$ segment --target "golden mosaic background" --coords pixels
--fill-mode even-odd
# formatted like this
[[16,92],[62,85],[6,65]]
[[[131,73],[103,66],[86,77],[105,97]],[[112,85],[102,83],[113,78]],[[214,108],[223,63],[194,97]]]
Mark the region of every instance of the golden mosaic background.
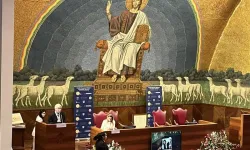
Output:
[[19,68],[22,54],[22,50],[24,46],[26,37],[28,36],[30,30],[38,16],[41,12],[50,2],[50,0],[15,0],[14,15],[14,69],[16,72]]
[[228,20],[238,4],[240,0],[194,0],[195,4],[196,3],[199,14],[201,26],[201,43],[200,60],[198,65],[198,69],[205,70],[209,69],[209,66],[216,46],[220,38],[222,32],[227,23]]
[[[232,67],[243,72],[243,73],[250,72],[250,62],[249,58],[250,54],[250,32],[249,27],[250,17],[248,16],[250,9],[246,9],[250,7],[250,0],[192,0],[196,3],[201,23],[201,51],[199,56],[199,60],[198,69],[206,70],[208,69],[225,70],[230,67]],[[14,66],[14,70],[18,70],[21,57],[21,50],[24,45],[24,40],[27,35],[30,28],[34,22],[39,13],[48,5],[49,1],[47,0],[15,0],[15,37],[14,48],[15,52],[14,59],[15,64]]]
[[241,1],[231,16],[225,28],[222,33],[219,41],[215,49],[214,55],[212,59],[210,69],[223,70],[230,67],[234,68],[243,72],[244,73],[250,73],[250,15],[249,17],[250,11],[250,0],[241,0]]

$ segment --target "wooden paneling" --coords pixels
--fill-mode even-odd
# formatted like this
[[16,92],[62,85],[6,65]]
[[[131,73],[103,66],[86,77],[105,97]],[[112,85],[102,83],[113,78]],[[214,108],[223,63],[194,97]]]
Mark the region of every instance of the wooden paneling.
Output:
[[214,111],[214,106],[212,105],[202,105],[201,110],[202,114],[201,112],[202,116],[203,121],[204,120],[211,121],[212,122],[213,121]]
[[233,117],[240,116],[241,112],[240,114],[240,109],[238,109],[230,107],[226,107],[225,114],[225,127],[229,127],[230,125],[230,117]]
[[232,142],[236,143],[240,143],[241,149],[247,150],[250,149],[250,142],[249,144],[250,138],[250,127],[249,129],[250,123],[250,115],[248,114],[242,114],[241,117],[231,117],[230,119],[229,136],[229,140]]
[[[167,111],[167,121],[172,120],[172,109],[175,109],[179,107],[183,108],[188,110],[187,119],[192,122],[192,118],[196,119],[197,120],[205,120],[218,123],[219,128],[222,129],[226,129],[229,127],[229,123],[230,117],[239,117],[241,109],[238,108],[228,107],[217,106],[205,104],[197,104],[193,105],[163,105],[162,109]],[[130,125],[133,119],[132,118],[133,114],[141,114],[146,113],[146,106],[128,106],[126,107],[98,107],[94,108],[94,112],[97,113],[100,111],[107,111],[111,110],[118,111],[118,119],[121,123],[126,125]],[[31,134],[34,126],[36,116],[38,115],[39,111],[40,110],[16,110],[13,112],[19,112],[22,116],[25,123],[26,124],[25,139],[32,139],[32,138]],[[73,116],[74,114],[73,109],[69,108],[71,109],[63,109],[66,115],[66,121],[69,122],[73,122],[74,120]],[[48,109],[46,110],[47,116],[46,114],[45,121],[49,120],[48,119],[48,116],[52,114],[54,110],[52,109]],[[246,109],[243,110],[246,111]]]
[[[108,136],[108,144],[112,140],[114,140],[120,144],[123,148],[131,150],[149,150],[151,147],[151,135],[153,132],[157,132],[174,131],[181,130],[182,134],[181,136],[182,138],[182,150],[186,150],[195,149],[199,148],[200,144],[200,142],[204,140],[204,136],[212,132],[217,130],[217,124],[215,123],[202,121],[195,125],[171,126],[161,127],[154,128],[154,127],[150,128],[132,129],[122,129],[119,134],[113,134],[112,135],[110,131],[107,132]],[[91,139],[95,136],[98,131],[100,132],[100,128],[92,127],[91,130],[91,134],[92,138]],[[94,144],[93,140],[91,144]]]
[[248,150],[250,149],[250,127],[249,129],[250,125],[250,115],[243,114],[242,116],[241,114],[241,129],[243,130],[240,130],[241,140],[241,144],[240,142],[241,146],[245,149],[249,149]]
[[24,137],[25,127],[22,128],[18,127],[20,128],[14,127],[12,127],[12,146],[13,150],[24,150]]
[[198,105],[193,105],[193,118],[195,118],[197,120],[202,120],[203,116],[202,111],[202,105],[200,104],[196,104]]
[[35,149],[38,150],[75,150],[75,139],[76,135],[75,130],[75,124],[73,123],[67,123],[65,127],[57,127],[57,125],[53,124],[37,123],[36,126]]
[[229,131],[229,139],[230,141],[235,143],[239,143],[240,138],[240,134],[241,118],[239,117],[232,117],[230,118]]
[[219,128],[222,129],[225,127],[225,113],[226,107],[214,106],[213,113],[213,122],[215,122],[219,124]]
[[[193,110],[194,108],[193,114],[195,118],[198,118],[201,116],[201,119],[206,120],[213,122],[214,122],[218,123],[219,127],[219,128],[228,130],[230,119],[230,117],[240,117],[241,113],[241,111],[249,111],[248,109],[244,109],[231,107],[227,107],[215,105],[204,104],[200,104],[198,105],[193,105]],[[196,119],[198,120],[200,119]]]

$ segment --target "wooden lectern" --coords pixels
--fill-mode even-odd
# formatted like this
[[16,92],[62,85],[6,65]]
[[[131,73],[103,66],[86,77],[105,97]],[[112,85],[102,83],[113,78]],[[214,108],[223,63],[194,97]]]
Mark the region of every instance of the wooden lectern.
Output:
[[249,144],[250,138],[250,127],[249,129],[250,123],[250,114],[241,114],[241,117],[230,117],[229,135],[229,141],[232,142],[236,143],[240,143],[240,147],[245,150],[246,150],[250,149],[250,142]]
[[23,126],[21,125],[17,126],[12,126],[12,146],[13,150],[24,150],[24,136],[25,130],[26,128],[24,124]]
[[76,135],[75,130],[75,123],[55,124],[49,124],[36,122],[35,137],[35,149],[38,150],[75,150],[75,139]]

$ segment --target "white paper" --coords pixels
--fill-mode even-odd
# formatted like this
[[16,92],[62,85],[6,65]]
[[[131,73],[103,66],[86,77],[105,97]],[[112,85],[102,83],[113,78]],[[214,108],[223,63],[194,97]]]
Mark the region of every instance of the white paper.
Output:
[[58,123],[60,124],[56,124],[56,128],[65,128],[67,126],[66,123]]
[[134,115],[134,124],[136,127],[137,128],[145,128],[146,126],[147,119],[146,114],[141,114],[139,115]]

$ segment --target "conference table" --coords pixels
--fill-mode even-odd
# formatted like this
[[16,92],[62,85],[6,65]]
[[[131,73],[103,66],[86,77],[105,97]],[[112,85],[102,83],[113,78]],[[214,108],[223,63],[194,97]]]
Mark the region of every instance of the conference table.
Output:
[[[151,148],[151,136],[153,132],[158,132],[177,131],[181,131],[181,149],[184,150],[195,150],[199,149],[201,142],[207,134],[209,134],[214,131],[219,131],[217,123],[207,121],[203,120],[199,120],[198,123],[199,124],[180,125],[165,126],[159,127],[133,128],[135,129],[118,129],[115,134],[114,131],[107,131],[107,135],[108,137],[107,141],[109,144],[113,140],[118,143],[124,148],[130,150],[150,150]],[[95,141],[93,140],[94,136],[103,131],[101,129],[94,126],[92,126],[91,129],[91,135],[90,139],[91,145],[95,145]]]

